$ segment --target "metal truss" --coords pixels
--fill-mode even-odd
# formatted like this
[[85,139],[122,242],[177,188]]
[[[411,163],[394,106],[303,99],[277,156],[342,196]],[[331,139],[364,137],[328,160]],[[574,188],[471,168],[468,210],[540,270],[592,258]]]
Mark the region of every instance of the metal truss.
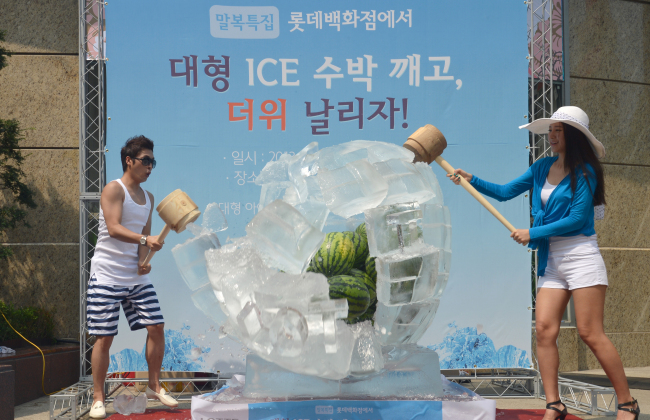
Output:
[[[568,105],[565,78],[566,65],[565,56],[566,46],[558,48],[558,40],[553,37],[562,29],[562,41],[566,40],[566,31],[563,24],[565,16],[565,5],[563,0],[526,0],[528,16],[528,37],[529,82],[528,86],[529,96],[528,113],[527,117],[529,122],[542,118],[549,118],[556,109],[564,105]],[[530,166],[538,160],[552,155],[547,134],[541,135],[530,133],[528,149],[530,153],[529,160]],[[538,277],[537,272],[537,251],[532,251],[531,266],[531,290],[533,305],[535,301]],[[573,325],[572,318],[572,301],[562,321],[564,325]],[[554,51],[554,42],[557,47]]]
[[455,382],[485,398],[538,398],[539,395],[540,383],[538,372],[531,369],[480,369],[468,370],[441,371],[447,379]]
[[[217,376],[211,377],[195,377],[176,378],[161,378],[161,384],[169,393],[174,398],[179,401],[191,401],[192,397],[209,393],[225,385],[226,379],[221,379]],[[119,374],[114,374],[105,381],[106,391],[106,402],[112,402],[117,396],[122,394],[136,396],[144,392],[147,386],[148,378],[121,378]]]
[[[617,397],[613,388],[603,387],[560,377],[558,383],[560,396],[563,403],[569,408],[592,415],[597,415],[616,416],[617,408]],[[545,398],[542,391],[539,398]]]
[[106,118],[105,74],[106,68],[105,63],[107,59],[104,54],[105,42],[104,2],[96,0],[79,0],[79,141],[80,159],[79,164],[80,206],[80,266],[79,275],[80,295],[79,306],[80,360],[80,380],[88,380],[91,374],[90,357],[93,343],[88,333],[86,322],[86,306],[87,284],[89,277],[90,263],[98,235],[99,201],[101,193],[106,181],[105,170]]
[[92,404],[92,400],[93,392],[92,383],[78,383],[58,392],[50,397],[50,419],[53,420],[59,419],[64,420],[70,419],[75,420],[89,412]]

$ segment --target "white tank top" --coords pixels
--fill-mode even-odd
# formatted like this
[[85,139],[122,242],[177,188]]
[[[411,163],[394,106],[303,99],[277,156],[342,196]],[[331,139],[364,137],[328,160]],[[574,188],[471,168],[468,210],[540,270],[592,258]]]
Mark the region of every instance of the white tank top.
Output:
[[[120,286],[131,286],[150,283],[149,275],[138,276],[137,272],[138,266],[138,244],[127,243],[111,237],[108,232],[103,212],[100,205],[98,239],[91,262],[90,275],[95,277],[99,283]],[[140,205],[134,202],[125,186],[120,179],[116,179],[124,191],[125,196],[123,204],[121,225],[134,232],[141,233],[148,220],[151,209],[149,195],[145,190],[145,205]]]
[[553,191],[557,186],[558,185],[553,185],[548,182],[548,180],[546,180],[544,186],[542,187],[541,194],[541,200],[543,207],[546,204],[550,196]]

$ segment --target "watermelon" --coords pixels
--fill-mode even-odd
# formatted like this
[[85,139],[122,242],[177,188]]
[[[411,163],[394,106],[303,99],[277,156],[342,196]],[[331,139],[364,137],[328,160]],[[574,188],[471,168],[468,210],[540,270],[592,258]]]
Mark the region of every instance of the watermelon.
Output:
[[346,231],[342,233],[344,233],[352,240],[355,251],[355,260],[352,267],[359,269],[363,269],[365,266],[365,261],[369,253],[367,238],[364,242],[363,236],[355,232],[350,231]]
[[323,243],[310,262],[311,271],[323,274],[328,277],[347,274],[352,267],[355,260],[355,256],[353,243],[346,234],[339,232],[327,233]]
[[355,324],[359,322],[370,321],[371,321],[373,326],[374,326],[374,315],[376,311],[376,303],[375,303],[369,307],[364,314],[350,320],[346,320],[346,323],[351,324]]
[[364,223],[366,222],[362,223],[355,229],[355,232],[361,236],[365,243],[366,241],[366,244],[368,240],[367,237],[366,224]]
[[374,280],[364,271],[354,268],[349,273],[349,275],[361,278],[366,286],[370,294],[371,305],[375,303],[377,298],[376,291],[376,279]]
[[351,320],[361,315],[367,310],[371,303],[369,291],[361,278],[347,275],[339,275],[328,278],[329,290],[329,295],[330,299],[338,299],[345,298],[348,302],[348,319]]
[[375,264],[375,257],[372,257],[369,255],[366,260],[365,267],[365,269],[366,273],[371,277],[369,278],[373,279],[376,283],[377,275]]

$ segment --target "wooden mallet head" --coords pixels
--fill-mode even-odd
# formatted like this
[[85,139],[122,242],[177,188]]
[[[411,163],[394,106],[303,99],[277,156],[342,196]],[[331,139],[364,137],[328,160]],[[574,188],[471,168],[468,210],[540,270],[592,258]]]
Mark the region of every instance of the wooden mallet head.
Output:
[[[156,209],[165,225],[158,238],[161,243],[171,230],[180,233],[184,231],[187,224],[195,221],[202,213],[198,210],[198,206],[190,199],[188,195],[179,189],[171,193],[160,202]],[[145,265],[149,263],[156,251],[150,251],[141,265]]]
[[195,221],[201,213],[198,209],[198,207],[190,198],[187,194],[179,189],[171,193],[160,202],[156,209],[162,219],[169,228],[177,233],[182,233],[185,229],[187,224]]
[[414,152],[415,156],[414,162],[423,161],[430,165],[435,159],[435,158],[441,155],[447,146],[446,140],[443,134],[434,126],[430,124],[427,124],[416,131],[410,136],[404,144],[403,147]]

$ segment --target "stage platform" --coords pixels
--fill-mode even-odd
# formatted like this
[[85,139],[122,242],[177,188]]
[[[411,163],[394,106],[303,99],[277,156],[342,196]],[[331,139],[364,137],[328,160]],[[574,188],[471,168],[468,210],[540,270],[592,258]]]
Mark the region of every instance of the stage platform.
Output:
[[[278,398],[248,398],[242,394],[243,386],[226,386],[212,393],[192,397],[191,416],[193,420],[221,419],[238,420],[274,420],[283,419],[338,420],[411,420],[420,419],[443,420],[496,420],[496,401],[486,399],[466,388],[441,376],[442,382],[442,393],[423,398],[413,397],[392,398],[388,397],[371,399],[352,395],[348,398],[304,398],[300,399]],[[240,380],[229,382],[240,385],[245,379]]]
[[[108,417],[112,420],[201,420],[201,417],[192,417],[191,410],[189,409],[163,410],[155,409],[149,409],[143,414],[136,414],[125,416],[118,414],[113,414]],[[541,409],[497,409],[495,415],[498,420],[542,420],[545,410]],[[569,414],[565,420],[579,420],[582,418]],[[209,420],[209,418],[203,417],[203,420]],[[216,419],[213,415],[212,420]]]

